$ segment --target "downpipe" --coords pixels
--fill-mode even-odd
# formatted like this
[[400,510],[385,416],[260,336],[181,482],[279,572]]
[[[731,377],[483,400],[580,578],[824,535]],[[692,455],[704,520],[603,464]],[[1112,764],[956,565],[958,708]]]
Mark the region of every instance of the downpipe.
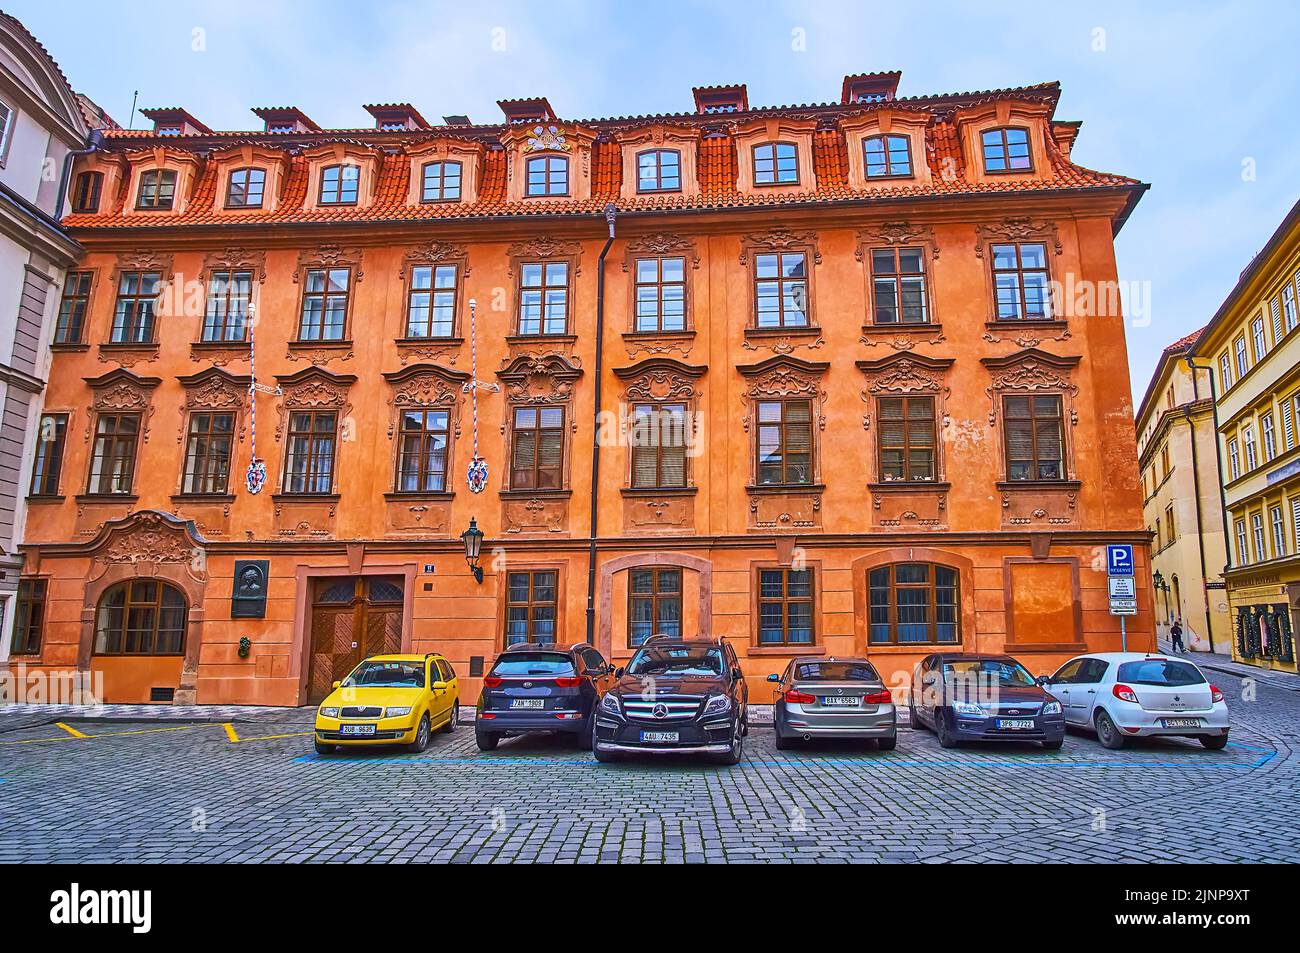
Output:
[[605,265],[606,257],[615,239],[616,206],[611,202],[603,209],[608,228],[607,239],[598,258],[595,349],[595,385],[594,392],[591,478],[589,508],[589,535],[586,622],[585,640],[594,646],[598,515],[598,500],[600,461],[600,417],[602,406],[603,347],[604,331]]

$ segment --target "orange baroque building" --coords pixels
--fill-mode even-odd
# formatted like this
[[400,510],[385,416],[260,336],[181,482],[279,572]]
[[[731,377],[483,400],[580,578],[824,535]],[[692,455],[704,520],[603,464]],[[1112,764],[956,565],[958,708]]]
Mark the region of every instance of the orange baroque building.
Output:
[[[848,77],[836,104],[751,108],[743,86],[697,88],[691,113],[583,121],[558,120],[546,99],[502,101],[503,123],[428,122],[409,104],[369,105],[375,128],[322,130],[295,107],[258,109],[263,131],[214,132],[180,108],[149,110],[153,131],[112,130],[73,169],[66,226],[87,252],[65,287],[31,488],[14,666],[100,673],[109,702],[309,704],[368,652],[440,650],[454,662],[471,698],[485,665],[513,640],[591,641],[604,656],[623,660],[651,632],[699,633],[730,638],[761,701],[761,679],[796,654],[868,654],[889,678],[939,646],[1014,653],[1041,673],[1075,652],[1118,649],[1121,628],[1107,610],[1104,544],[1136,543],[1140,611],[1129,627],[1129,647],[1153,646],[1150,591],[1122,315],[1078,308],[1078,288],[1114,288],[1113,238],[1146,187],[1070,161],[1078,124],[1054,119],[1059,86],[898,98],[896,72]],[[478,580],[461,539],[473,520],[485,535]],[[480,493],[466,481],[476,442],[489,474]],[[254,448],[266,471],[260,493],[245,484]]]

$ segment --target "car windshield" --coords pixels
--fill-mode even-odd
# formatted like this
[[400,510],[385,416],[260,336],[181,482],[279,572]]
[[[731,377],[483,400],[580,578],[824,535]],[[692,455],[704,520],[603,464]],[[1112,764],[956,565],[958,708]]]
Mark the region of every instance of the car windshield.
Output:
[[406,687],[423,688],[425,683],[424,668],[423,662],[413,661],[365,661],[341,684],[348,687]]
[[722,654],[717,647],[672,645],[666,646],[644,647],[638,651],[627,667],[627,675],[672,675],[681,676],[692,675],[711,676],[722,675],[724,668]]
[[550,652],[513,652],[500,656],[490,672],[497,676],[572,676],[575,670],[572,659],[565,654]]
[[866,661],[856,662],[814,661],[795,665],[794,679],[798,681],[879,681],[879,675],[872,665]]
[[945,662],[944,667],[945,680],[960,681],[977,681],[981,684],[1006,688],[1033,686],[1035,681],[1032,675],[1021,665],[1013,660],[977,659]]
[[1183,686],[1203,684],[1206,680],[1195,665],[1181,661],[1159,658],[1139,660],[1120,664],[1116,677],[1119,682],[1155,686]]

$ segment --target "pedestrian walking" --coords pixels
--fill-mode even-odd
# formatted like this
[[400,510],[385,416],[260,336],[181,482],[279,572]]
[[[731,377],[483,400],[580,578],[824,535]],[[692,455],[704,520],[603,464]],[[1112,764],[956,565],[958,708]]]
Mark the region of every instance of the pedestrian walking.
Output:
[[1181,652],[1185,651],[1182,637],[1183,631],[1181,624],[1181,620],[1175,620],[1170,629],[1170,633],[1173,645],[1174,652]]

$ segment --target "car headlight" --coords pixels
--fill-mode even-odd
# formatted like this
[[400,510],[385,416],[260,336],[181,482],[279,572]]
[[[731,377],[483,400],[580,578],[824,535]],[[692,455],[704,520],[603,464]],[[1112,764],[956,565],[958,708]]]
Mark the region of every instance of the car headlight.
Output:
[[411,706],[399,706],[395,707],[388,707],[385,711],[385,717],[391,718],[409,715],[412,709]]
[[971,702],[953,701],[952,706],[955,712],[962,715],[985,716],[986,712],[979,704]]
[[727,712],[731,709],[731,701],[729,697],[725,695],[714,695],[709,698],[704,707],[702,714],[706,716],[721,714]]
[[1044,704],[1042,708],[1042,714],[1047,715],[1062,714],[1062,707],[1060,703],[1056,701],[1051,701]]
[[618,696],[612,693],[607,693],[602,697],[599,707],[601,711],[616,714],[621,714],[621,704]]
[[338,718],[340,709],[337,707],[321,707],[319,710],[319,714],[324,717],[331,718]]

